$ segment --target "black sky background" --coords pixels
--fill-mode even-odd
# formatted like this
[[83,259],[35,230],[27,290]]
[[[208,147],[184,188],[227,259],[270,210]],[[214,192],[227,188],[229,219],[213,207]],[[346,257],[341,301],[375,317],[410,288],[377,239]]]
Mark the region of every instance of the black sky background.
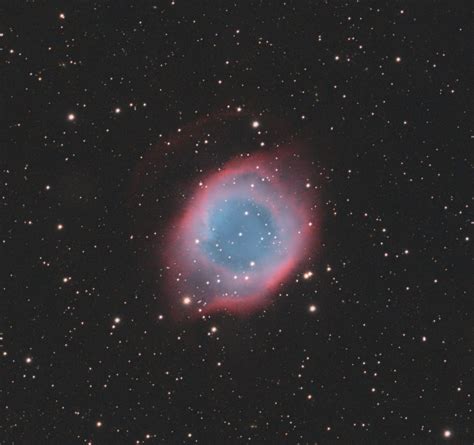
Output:
[[[470,213],[472,176],[470,170],[472,49],[472,14],[464,2],[307,1],[181,2],[154,1],[3,2],[0,6],[1,283],[0,290],[0,444],[192,444],[408,444],[473,444],[472,403],[473,344]],[[164,240],[156,235],[185,201],[181,195],[200,166],[221,167],[241,145],[247,150],[261,141],[249,125],[254,118],[262,122],[263,140],[278,140],[278,131],[265,127],[265,122],[281,122],[287,134],[311,147],[308,162],[318,180],[320,243],[312,261],[289,277],[270,306],[245,319],[220,313],[196,322],[172,322],[163,299],[162,266],[152,259]],[[169,162],[164,162],[165,141],[174,139],[178,128],[202,131],[195,123],[203,119],[234,129],[214,132],[217,142],[194,155],[191,142],[170,146]],[[144,197],[132,187],[138,170],[150,153],[158,153],[148,170],[157,172],[156,197],[149,187]],[[226,117],[227,110],[244,107],[240,127]],[[305,269],[313,271],[311,281],[300,278]]]

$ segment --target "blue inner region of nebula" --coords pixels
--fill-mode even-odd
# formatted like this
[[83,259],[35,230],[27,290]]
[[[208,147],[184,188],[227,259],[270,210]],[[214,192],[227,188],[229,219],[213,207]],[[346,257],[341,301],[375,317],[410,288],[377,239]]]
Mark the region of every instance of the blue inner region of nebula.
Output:
[[267,266],[269,262],[273,263],[279,256],[280,248],[280,241],[278,237],[278,231],[273,216],[269,210],[251,199],[233,198],[217,202],[209,211],[208,218],[207,231],[200,246],[212,262],[227,268],[236,273],[243,272]]

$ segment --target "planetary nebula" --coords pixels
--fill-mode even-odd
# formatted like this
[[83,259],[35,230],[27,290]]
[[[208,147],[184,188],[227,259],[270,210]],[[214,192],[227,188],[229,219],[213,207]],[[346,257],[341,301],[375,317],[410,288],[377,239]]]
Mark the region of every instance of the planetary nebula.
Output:
[[307,181],[297,161],[293,162],[289,154],[258,153],[250,156],[238,157],[197,184],[192,197],[188,201],[180,216],[170,228],[165,260],[170,274],[169,282],[178,304],[197,314],[217,310],[245,313],[262,306],[279,286],[283,284],[297,265],[312,253],[314,227]]

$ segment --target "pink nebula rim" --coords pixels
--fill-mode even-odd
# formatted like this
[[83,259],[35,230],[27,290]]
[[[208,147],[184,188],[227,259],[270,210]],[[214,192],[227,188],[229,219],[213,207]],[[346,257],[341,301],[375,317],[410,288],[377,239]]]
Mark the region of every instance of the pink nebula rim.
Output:
[[[278,153],[261,152],[231,160],[217,172],[209,174],[197,191],[190,199],[182,212],[169,227],[166,236],[166,246],[161,255],[168,271],[167,288],[172,308],[180,315],[199,316],[219,311],[224,311],[236,314],[248,314],[268,304],[276,290],[287,281],[290,275],[307,256],[313,257],[317,231],[316,216],[311,210],[313,194],[305,188],[305,170],[299,161],[292,165],[292,157],[289,151],[278,150]],[[197,231],[206,226],[207,212],[211,203],[242,192],[234,182],[244,175],[257,174],[266,181],[265,187],[271,196],[261,195],[258,189],[252,192],[251,200],[267,208],[280,226],[290,224],[290,229],[296,231],[286,239],[288,254],[286,258],[265,270],[247,274],[248,283],[239,284],[241,291],[237,296],[230,296],[216,290],[217,287],[231,288],[237,286],[233,281],[235,273],[223,266],[212,262],[195,241]],[[216,275],[221,280],[219,286],[213,282],[204,293],[197,296],[193,289],[199,281],[208,278],[209,283]],[[182,304],[186,295],[190,297],[189,305]]]

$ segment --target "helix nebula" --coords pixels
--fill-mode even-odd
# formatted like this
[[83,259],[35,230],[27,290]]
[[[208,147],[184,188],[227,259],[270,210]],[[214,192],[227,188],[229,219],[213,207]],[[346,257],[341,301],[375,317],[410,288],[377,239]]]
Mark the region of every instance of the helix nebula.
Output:
[[[292,172],[288,153],[281,158],[271,153],[260,153],[230,161],[219,172],[209,175],[199,186],[168,238],[167,259],[172,276],[171,285],[176,287],[184,305],[197,307],[199,312],[218,310],[245,313],[262,306],[270,295],[287,279],[298,264],[309,254],[312,245],[311,240],[314,229],[306,194],[304,177],[298,177],[298,171]],[[290,169],[290,174],[284,169]]]
[[[305,262],[314,261],[318,228],[318,206],[314,183],[307,172],[315,169],[308,169],[307,151],[294,142],[272,143],[272,128],[257,131],[245,117],[243,126],[231,118],[225,122],[224,131],[220,126],[221,120],[187,128],[156,152],[164,158],[145,160],[140,178],[148,180],[149,186],[139,197],[154,197],[158,190],[169,190],[168,196],[182,196],[180,200],[158,201],[161,207],[169,208],[169,215],[158,224],[151,224],[148,232],[160,233],[153,247],[161,276],[160,295],[175,316],[190,318],[218,311],[234,314],[249,314],[273,301],[273,297],[284,294],[285,286],[295,281],[305,267]],[[269,140],[268,147],[251,150],[256,138]],[[174,174],[164,175],[157,165],[163,165]],[[149,222],[154,220],[152,211],[142,218]],[[208,145],[206,138],[214,135],[214,147]],[[244,136],[247,132],[251,135],[248,141]]]

